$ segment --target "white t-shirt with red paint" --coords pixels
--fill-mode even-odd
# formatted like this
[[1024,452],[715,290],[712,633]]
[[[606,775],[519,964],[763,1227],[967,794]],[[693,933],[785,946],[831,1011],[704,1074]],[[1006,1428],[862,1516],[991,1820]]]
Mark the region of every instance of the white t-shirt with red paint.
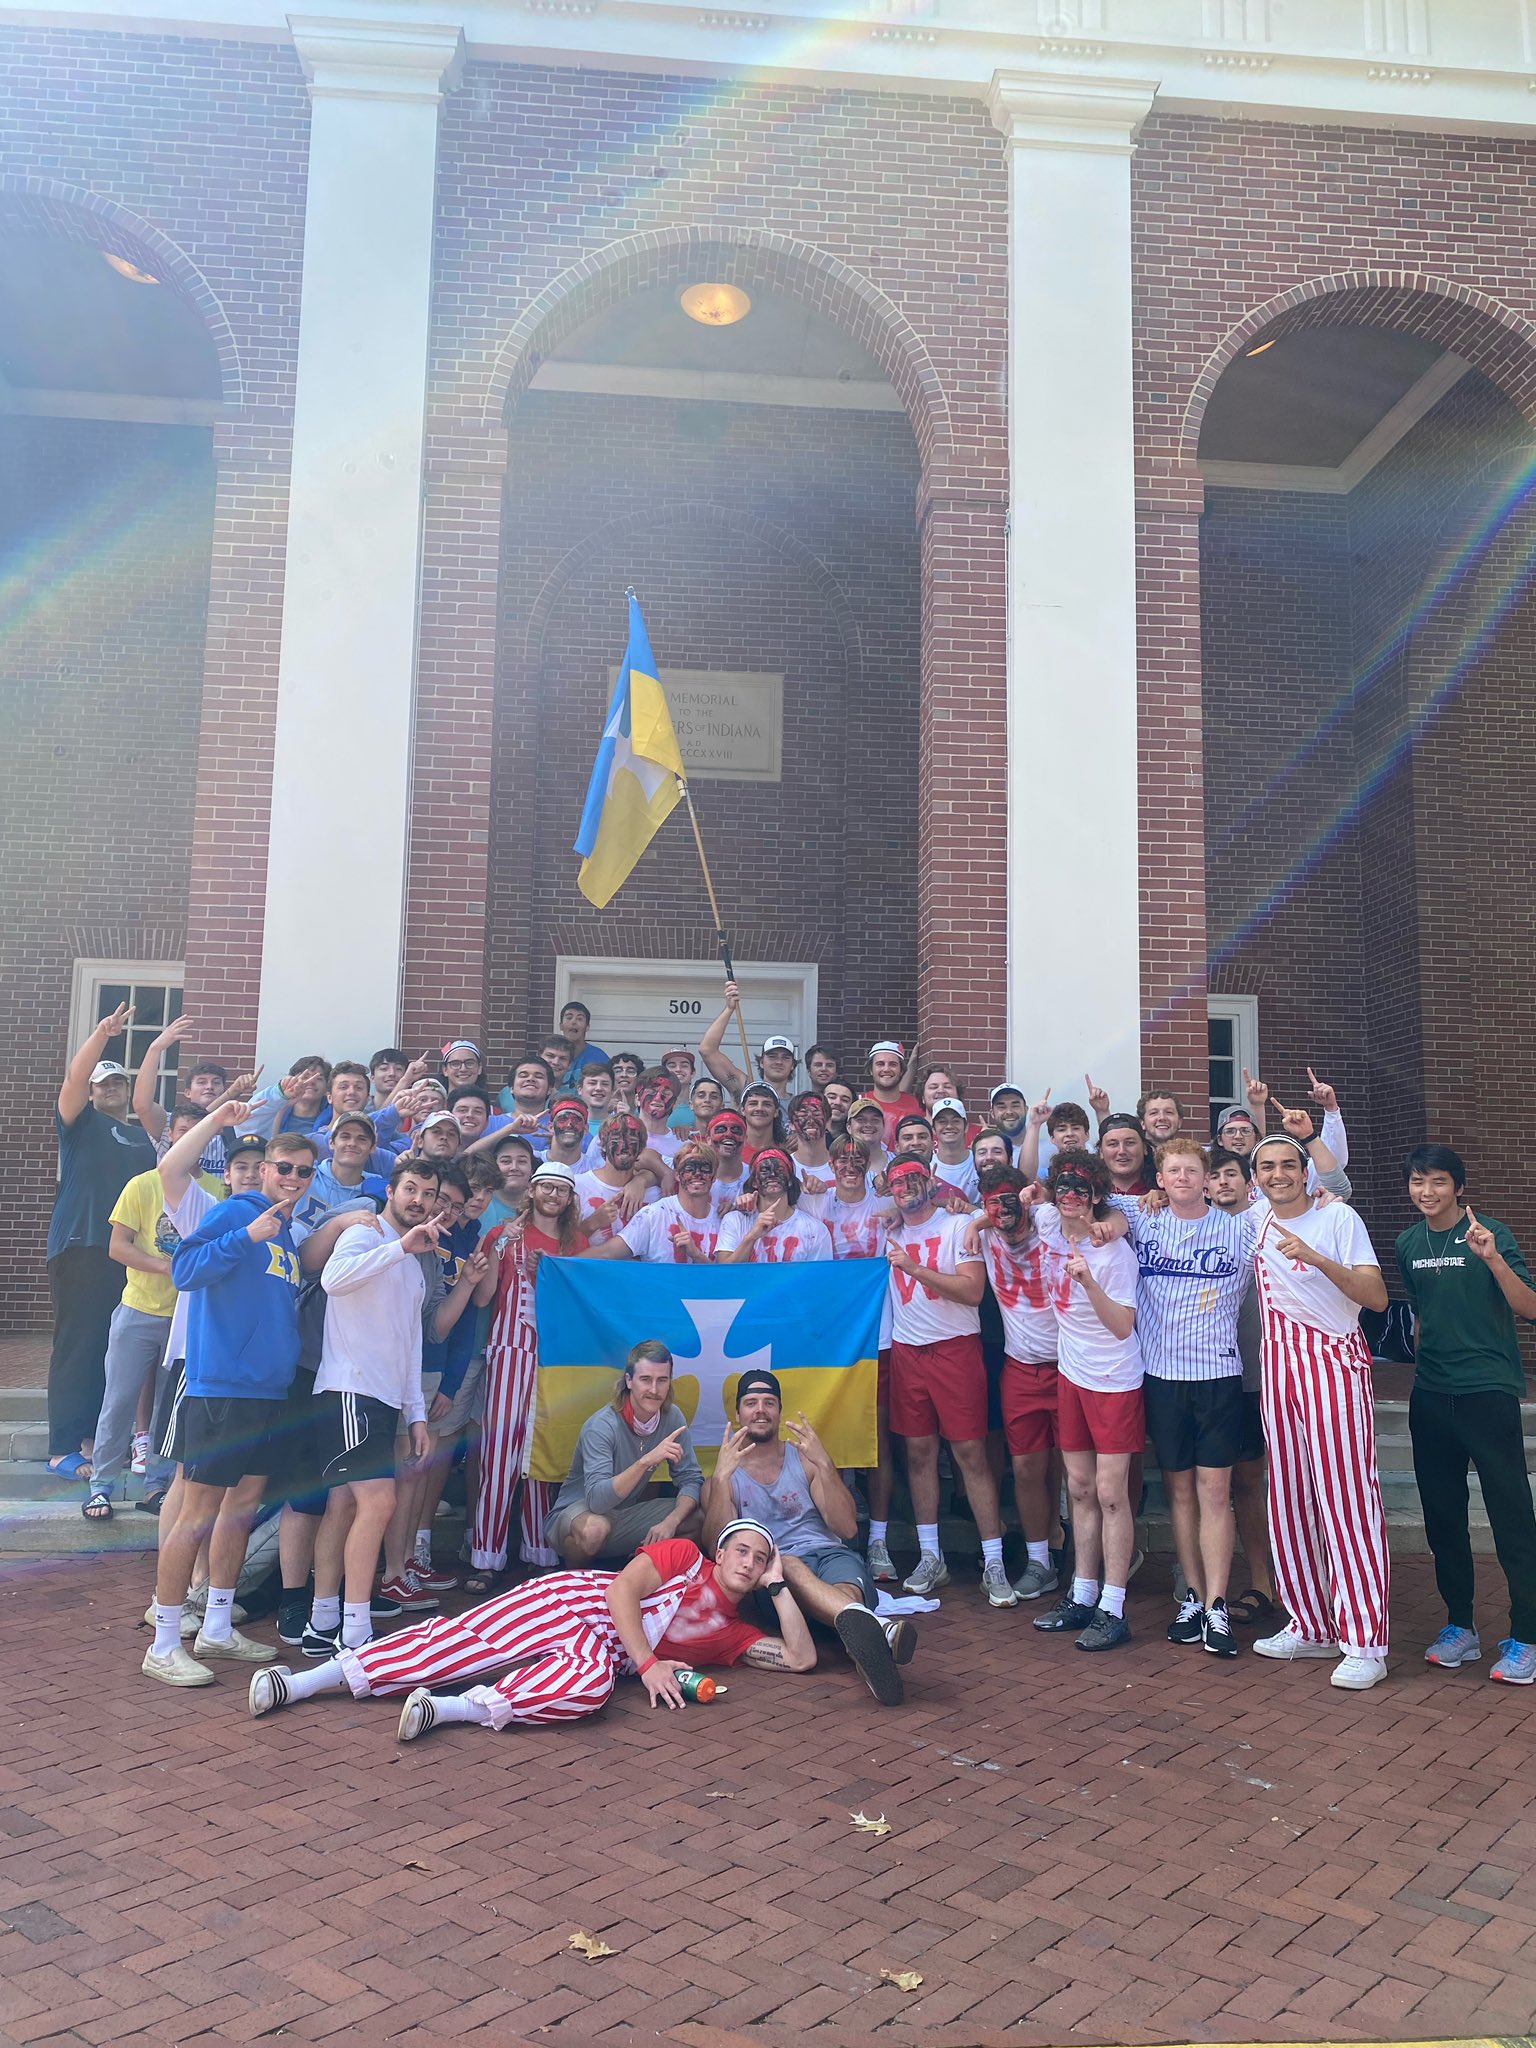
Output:
[[745,1192],[748,1172],[744,1165],[739,1177],[733,1180],[716,1179],[713,1184],[713,1198],[717,1217],[723,1217]]
[[685,1255],[669,1234],[673,1226],[682,1223],[704,1257],[712,1259],[718,1244],[719,1222],[713,1211],[702,1220],[692,1216],[684,1209],[676,1196],[668,1196],[645,1206],[619,1233],[635,1258],[648,1263],[686,1263]]
[[885,1219],[892,1214],[892,1206],[888,1199],[869,1195],[854,1203],[845,1203],[835,1192],[817,1196],[802,1195],[800,1207],[807,1208],[825,1224],[830,1234],[835,1258],[872,1258],[884,1255]]
[[1033,1210],[1036,1229],[1045,1246],[1051,1295],[1058,1323],[1058,1365],[1063,1376],[1077,1385],[1096,1392],[1131,1392],[1143,1385],[1143,1362],[1134,1329],[1128,1339],[1118,1339],[1100,1319],[1083,1285],[1069,1277],[1067,1258],[1081,1252],[1097,1285],[1113,1303],[1135,1307],[1139,1271],[1136,1254],[1127,1238],[1119,1237],[1098,1248],[1085,1238],[1069,1241],[1062,1232],[1055,1207],[1046,1203]]
[[[758,1237],[752,1248],[750,1263],[776,1264],[827,1260],[833,1257],[832,1241],[825,1225],[801,1204],[796,1206],[783,1221]],[[736,1251],[757,1219],[750,1213],[733,1210],[722,1219],[718,1243],[719,1252]]]
[[1262,1219],[1257,1254],[1261,1302],[1268,1300],[1284,1316],[1336,1337],[1348,1337],[1359,1324],[1360,1307],[1314,1266],[1285,1258],[1275,1243],[1280,1234],[1291,1234],[1334,1261],[1347,1266],[1379,1265],[1363,1220],[1347,1203],[1335,1202],[1286,1219],[1277,1218],[1271,1209]]
[[994,1229],[982,1233],[981,1241],[990,1280],[1004,1326],[1006,1355],[1022,1363],[1054,1363],[1058,1352],[1057,1314],[1052,1301],[1049,1257],[1043,1239],[1033,1229],[1022,1246],[1013,1245]]
[[[911,1345],[926,1345],[980,1333],[979,1307],[949,1299],[924,1287],[916,1275],[891,1267],[889,1279],[893,1342]],[[983,1264],[981,1252],[966,1252],[966,1240],[973,1218],[940,1210],[921,1225],[897,1219],[890,1234],[917,1264],[942,1274],[954,1275],[963,1267]]]
[[[584,1217],[609,1202],[617,1202],[625,1190],[610,1185],[599,1177],[595,1171],[581,1171],[576,1176],[576,1190],[579,1207]],[[615,1233],[612,1228],[604,1227],[591,1234],[588,1241],[593,1247],[606,1243]],[[646,1204],[653,1203],[658,1199],[658,1191],[654,1185],[649,1185],[645,1197]]]

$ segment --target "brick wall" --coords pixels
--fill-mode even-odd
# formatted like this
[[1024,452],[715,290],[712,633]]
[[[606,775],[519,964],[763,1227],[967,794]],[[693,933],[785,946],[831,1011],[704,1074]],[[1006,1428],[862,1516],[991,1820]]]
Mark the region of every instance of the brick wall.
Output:
[[0,758],[0,872],[5,878],[0,954],[15,1130],[23,1135],[11,1178],[13,1255],[0,1275],[0,1328],[26,1326],[47,1312],[43,1246],[54,1187],[52,1104],[67,1057],[64,1030],[76,957],[182,958],[199,718],[213,472],[207,430],[0,417],[0,577],[17,593],[7,612],[3,690],[7,744]]
[[498,696],[492,851],[488,1038],[496,1062],[550,1026],[557,953],[713,958],[715,949],[691,834],[681,813],[662,830],[614,906],[598,913],[578,893],[571,844],[626,624],[623,590],[635,584],[660,664],[669,668],[761,671],[784,675],[783,776],[780,784],[698,781],[694,794],[722,908],[739,959],[815,961],[821,967],[821,1036],[850,1052],[886,1030],[910,1036],[915,1020],[917,726],[916,451],[904,416],[530,393],[521,400],[509,434],[503,669]]

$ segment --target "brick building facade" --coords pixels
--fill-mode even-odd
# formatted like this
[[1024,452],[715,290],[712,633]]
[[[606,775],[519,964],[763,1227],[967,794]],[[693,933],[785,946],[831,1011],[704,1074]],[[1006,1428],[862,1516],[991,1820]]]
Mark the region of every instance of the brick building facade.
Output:
[[[335,1057],[462,1032],[483,1039],[495,1068],[546,1024],[564,955],[709,959],[691,843],[680,823],[607,913],[583,902],[569,851],[608,676],[623,650],[621,591],[634,582],[664,668],[768,672],[785,677],[782,780],[700,783],[698,803],[740,958],[815,963],[819,1035],[854,1053],[893,1028],[953,1058],[974,1092],[1012,1066],[1031,1085],[1078,1093],[1072,1006],[1091,1006],[1104,883],[1072,884],[1084,838],[1108,847],[1110,875],[1140,905],[1140,1073],[1207,1095],[1207,997],[1253,998],[1263,1071],[1285,1097],[1307,1064],[1341,1088],[1357,1159],[1361,1205],[1384,1244],[1398,1225],[1395,1159],[1429,1130],[1461,1144],[1494,1208],[1535,1236],[1504,1110],[1530,955],[1531,835],[1522,776],[1530,518],[1523,490],[1536,407],[1536,136],[1434,121],[1206,108],[1148,86],[1121,148],[1071,56],[1033,35],[1000,59],[1011,71],[1001,133],[984,81],[471,51],[442,61],[387,51],[433,114],[408,775],[391,760],[387,691],[323,670],[325,606],[344,610],[354,570],[292,598],[290,484],[305,520],[306,575],[326,513],[315,504],[300,324],[322,243],[311,123],[385,112],[405,91],[362,85],[331,48],[274,31],[0,28],[0,232],[114,250],[195,311],[209,344],[197,393],[137,409],[110,382],[100,404],[0,412],[12,710],[5,797],[6,1025],[18,1053],[23,1256],[0,1279],[9,1320],[34,1321],[43,1305],[50,1109],[78,960],[177,962],[198,1053],[284,1060],[311,1040]],[[1016,435],[1050,391],[1010,389],[1009,329],[1049,282],[1039,247],[1020,234],[1017,150],[1040,152],[1042,205],[1063,210],[1078,162],[1124,163],[1131,323],[1124,341],[1135,525],[1135,789],[1105,774],[1093,608],[1082,622],[1080,675],[1062,681],[1037,654],[1022,507],[1048,522],[1056,491],[1094,551],[1093,479],[1034,476]],[[1211,395],[1245,350],[1346,329],[1454,356],[1465,371],[1349,489],[1210,467]],[[760,306],[794,306],[869,365],[864,405],[549,381],[583,336],[656,296],[717,276]],[[369,885],[360,837],[397,847],[403,865],[397,955],[381,967],[385,996],[349,1013],[327,990],[336,926]],[[300,824],[313,875],[305,918],[280,915],[268,876],[281,697],[312,718],[318,788]],[[1079,743],[1031,740],[1069,697]],[[275,988],[314,987],[314,1011],[285,1017]],[[376,328],[343,337],[365,379]],[[1116,1097],[1135,1092],[1136,1065],[1109,1061]]]

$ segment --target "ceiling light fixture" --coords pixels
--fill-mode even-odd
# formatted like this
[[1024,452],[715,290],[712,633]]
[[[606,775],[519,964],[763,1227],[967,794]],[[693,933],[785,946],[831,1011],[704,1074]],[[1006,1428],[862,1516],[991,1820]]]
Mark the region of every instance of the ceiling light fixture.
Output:
[[130,281],[143,285],[157,285],[162,281],[157,277],[140,269],[128,259],[110,251],[101,251],[105,261],[119,274]]
[[1275,345],[1279,337],[1274,337],[1245,352],[1247,357],[1255,357],[1264,353]]
[[750,312],[752,303],[750,296],[738,287],[722,282],[692,284],[679,294],[679,303],[687,316],[703,325],[722,327],[736,324]]

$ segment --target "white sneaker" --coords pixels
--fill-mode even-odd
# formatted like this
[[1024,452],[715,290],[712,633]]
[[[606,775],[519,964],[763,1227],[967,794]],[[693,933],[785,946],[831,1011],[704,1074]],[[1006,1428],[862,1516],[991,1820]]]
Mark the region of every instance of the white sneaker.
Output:
[[133,1436],[130,1464],[130,1471],[135,1476],[142,1476],[147,1470],[151,1440],[149,1432],[135,1432]]
[[1018,1605],[1020,1596],[1008,1578],[1003,1564],[999,1562],[984,1564],[981,1581],[982,1589],[986,1594],[989,1605],[995,1608],[1008,1608]]
[[1330,1660],[1338,1658],[1340,1654],[1338,1644],[1331,1642],[1320,1642],[1306,1637],[1292,1622],[1286,1628],[1274,1635],[1256,1640],[1253,1646],[1255,1653],[1268,1658],[1285,1661],[1309,1659]]
[[942,1557],[934,1553],[923,1552],[915,1569],[904,1582],[904,1591],[924,1598],[951,1581],[946,1563]]
[[401,1743],[415,1740],[436,1725],[438,1717],[429,1690],[420,1686],[412,1692],[405,1701],[397,1732],[397,1738]]
[[1345,1654],[1330,1676],[1330,1684],[1341,1689],[1366,1690],[1387,1677],[1386,1659]]
[[877,1582],[895,1581],[898,1575],[887,1546],[884,1542],[871,1540],[867,1545],[866,1560],[872,1578]]
[[193,1645],[193,1656],[198,1657],[265,1664],[276,1661],[277,1653],[275,1648],[243,1636],[238,1629],[232,1628],[228,1638],[212,1638],[200,1631]]
[[158,1657],[151,1648],[145,1655],[141,1667],[143,1673],[165,1684],[176,1687],[200,1687],[215,1683],[215,1673],[205,1665],[197,1662],[191,1654],[179,1645],[168,1654]]

